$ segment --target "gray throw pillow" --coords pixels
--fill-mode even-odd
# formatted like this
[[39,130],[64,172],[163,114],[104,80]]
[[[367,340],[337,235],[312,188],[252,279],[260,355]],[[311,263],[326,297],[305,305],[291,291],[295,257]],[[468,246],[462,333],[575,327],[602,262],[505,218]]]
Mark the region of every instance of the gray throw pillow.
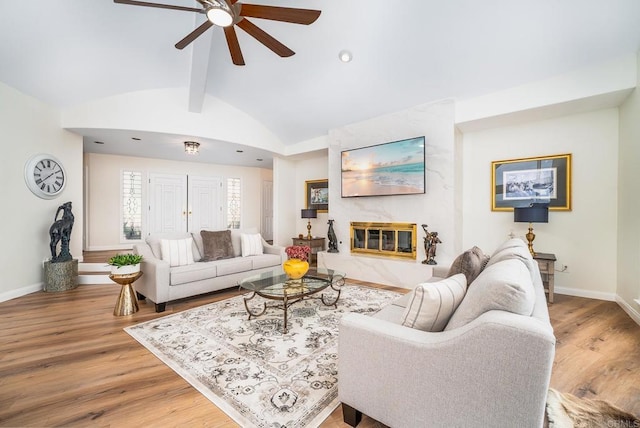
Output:
[[231,239],[231,233],[229,230],[219,231],[210,231],[202,230],[200,232],[203,242],[203,251],[204,253],[202,261],[211,261],[232,258],[234,257],[234,252]]
[[447,278],[460,273],[464,274],[466,278],[468,287],[474,281],[484,268],[489,260],[489,257],[484,254],[481,249],[476,246],[459,255],[452,264],[447,275]]

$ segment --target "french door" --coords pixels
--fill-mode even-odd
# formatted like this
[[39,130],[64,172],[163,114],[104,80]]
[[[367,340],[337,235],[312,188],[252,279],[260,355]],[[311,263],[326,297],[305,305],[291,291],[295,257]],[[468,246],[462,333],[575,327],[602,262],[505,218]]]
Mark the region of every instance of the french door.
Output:
[[149,234],[177,232],[182,233],[207,229],[211,230],[222,229],[224,224],[222,179],[218,177],[205,177],[181,175],[150,173],[149,180]]

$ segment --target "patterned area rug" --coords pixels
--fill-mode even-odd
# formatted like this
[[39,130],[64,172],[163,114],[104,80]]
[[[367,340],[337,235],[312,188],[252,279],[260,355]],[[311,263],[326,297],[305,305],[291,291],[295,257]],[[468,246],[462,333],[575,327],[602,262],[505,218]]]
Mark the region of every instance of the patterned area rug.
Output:
[[[336,308],[326,306],[314,296],[291,306],[289,310],[289,332],[283,335],[283,311],[279,308],[269,308],[264,315],[248,320],[242,295],[126,328],[127,332],[242,426],[269,427],[299,427],[319,425],[338,405],[337,392],[337,344],[339,318],[349,312],[374,313],[400,294],[391,291],[345,284]],[[252,309],[261,309],[264,300],[258,297],[250,301]]]

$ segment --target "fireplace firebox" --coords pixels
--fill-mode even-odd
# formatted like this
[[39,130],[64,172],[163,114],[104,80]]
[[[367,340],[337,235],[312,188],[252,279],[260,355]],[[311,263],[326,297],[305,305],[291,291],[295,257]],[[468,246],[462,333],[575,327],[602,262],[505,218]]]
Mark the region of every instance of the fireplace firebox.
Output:
[[416,223],[401,223],[393,222],[389,223],[375,222],[350,222],[350,247],[352,253],[375,255],[395,258],[416,259]]

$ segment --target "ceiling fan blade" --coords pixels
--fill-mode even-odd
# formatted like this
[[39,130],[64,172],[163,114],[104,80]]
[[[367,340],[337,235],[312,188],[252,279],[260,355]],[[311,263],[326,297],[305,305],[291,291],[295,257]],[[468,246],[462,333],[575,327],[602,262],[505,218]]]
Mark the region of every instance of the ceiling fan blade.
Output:
[[272,6],[257,5],[249,4],[242,4],[240,14],[242,16],[266,19],[292,23],[308,25],[316,21],[322,12],[318,10],[292,8]]
[[186,36],[174,46],[178,49],[183,49],[191,43],[198,37],[213,25],[210,21],[206,20],[206,21]]
[[296,53],[290,49],[265,32],[254,24],[246,19],[242,19],[237,24],[239,27],[264,45],[278,55],[282,57],[288,57],[293,55]]
[[203,9],[170,5],[155,3],[145,2],[134,0],[114,0],[114,3],[132,5],[167,9],[185,11],[203,13]]
[[224,31],[228,46],[231,56],[232,60],[235,65],[244,66],[245,64],[244,60],[237,37],[237,35],[233,26],[224,27]]

